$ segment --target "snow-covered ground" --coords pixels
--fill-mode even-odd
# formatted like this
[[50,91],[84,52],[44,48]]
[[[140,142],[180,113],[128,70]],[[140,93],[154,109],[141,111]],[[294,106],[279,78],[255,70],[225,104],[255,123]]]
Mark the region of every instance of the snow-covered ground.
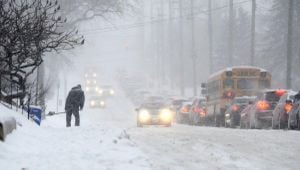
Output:
[[33,122],[29,122],[19,113],[15,113],[1,106],[0,111],[8,113],[15,116],[19,122],[18,129],[8,136],[6,142],[0,142],[0,161],[1,169],[14,169],[18,170],[23,168],[30,169],[103,169],[159,169],[163,170],[168,169],[172,170],[187,169],[191,170],[196,169],[299,169],[300,165],[300,148],[299,144],[300,138],[300,131],[268,130],[247,130],[179,125],[175,125],[169,128],[157,126],[151,126],[143,128],[137,128],[134,108],[127,98],[123,96],[121,92],[117,90],[117,95],[108,101],[108,107],[105,109],[85,109],[81,113],[81,127],[65,128],[65,115],[60,115],[49,117],[43,122],[41,127],[36,126]]

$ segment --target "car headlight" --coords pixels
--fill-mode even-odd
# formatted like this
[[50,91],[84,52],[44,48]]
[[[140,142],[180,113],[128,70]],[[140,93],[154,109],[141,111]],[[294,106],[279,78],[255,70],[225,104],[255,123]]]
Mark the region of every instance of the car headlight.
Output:
[[98,91],[100,89],[97,87],[95,87],[95,91]]
[[139,121],[143,122],[147,122],[150,118],[151,117],[148,111],[146,110],[141,110],[139,113],[138,118],[139,116]]
[[170,110],[168,109],[164,109],[160,111],[160,119],[165,122],[168,122],[172,120],[172,114]]
[[104,100],[103,102],[102,100],[100,103],[101,106],[104,106],[105,104]]
[[99,94],[103,94],[103,90],[99,89],[98,88],[98,92]]
[[89,91],[91,89],[88,87],[86,87],[86,91]]
[[95,73],[94,72],[93,77],[97,77],[97,74]]
[[94,101],[92,101],[90,102],[91,106],[95,106],[96,102]]
[[115,94],[115,91],[114,90],[110,90],[110,94],[113,95]]

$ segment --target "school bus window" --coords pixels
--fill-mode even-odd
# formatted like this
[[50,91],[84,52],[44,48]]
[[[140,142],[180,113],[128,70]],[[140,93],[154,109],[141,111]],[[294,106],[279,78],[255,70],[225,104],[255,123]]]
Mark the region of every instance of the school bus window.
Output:
[[255,89],[256,87],[256,81],[252,79],[239,79],[237,82],[237,88],[240,89]]
[[262,88],[260,89],[265,88],[270,88],[270,81],[268,80],[260,80],[259,83],[259,88]]
[[224,90],[226,88],[234,88],[234,81],[231,79],[228,78],[224,80],[223,82],[223,86]]

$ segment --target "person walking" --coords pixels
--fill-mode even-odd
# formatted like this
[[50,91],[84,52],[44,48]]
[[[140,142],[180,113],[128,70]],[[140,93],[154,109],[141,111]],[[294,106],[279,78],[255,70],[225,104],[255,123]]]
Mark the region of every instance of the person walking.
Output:
[[69,127],[71,126],[71,122],[72,114],[74,115],[75,119],[75,126],[80,126],[80,120],[79,109],[82,110],[84,106],[85,98],[84,93],[82,89],[80,84],[72,88],[68,94],[65,105],[66,117],[66,126]]

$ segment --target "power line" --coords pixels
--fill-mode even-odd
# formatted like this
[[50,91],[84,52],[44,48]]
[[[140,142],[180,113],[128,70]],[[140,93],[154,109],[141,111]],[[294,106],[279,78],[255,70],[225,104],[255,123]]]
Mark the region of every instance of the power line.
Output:
[[[201,14],[208,14],[209,10],[202,10],[204,11],[200,11],[193,14],[189,14],[184,16],[172,17],[172,19],[168,18],[164,18],[160,19],[152,20],[139,23],[131,24],[121,25],[110,27],[99,28],[95,29],[85,30],[81,31],[81,32],[89,34],[90,33],[95,33],[99,32],[102,33],[115,31],[126,30],[134,29],[136,28],[143,27],[148,24],[153,24],[161,22],[163,22],[171,20],[175,20],[183,18],[187,18]],[[221,10],[226,8],[230,6],[229,5],[225,5],[220,7],[214,8],[210,11],[216,11]],[[235,6],[237,5],[247,3],[252,1],[250,0],[240,1],[242,2],[233,3],[234,7]]]

